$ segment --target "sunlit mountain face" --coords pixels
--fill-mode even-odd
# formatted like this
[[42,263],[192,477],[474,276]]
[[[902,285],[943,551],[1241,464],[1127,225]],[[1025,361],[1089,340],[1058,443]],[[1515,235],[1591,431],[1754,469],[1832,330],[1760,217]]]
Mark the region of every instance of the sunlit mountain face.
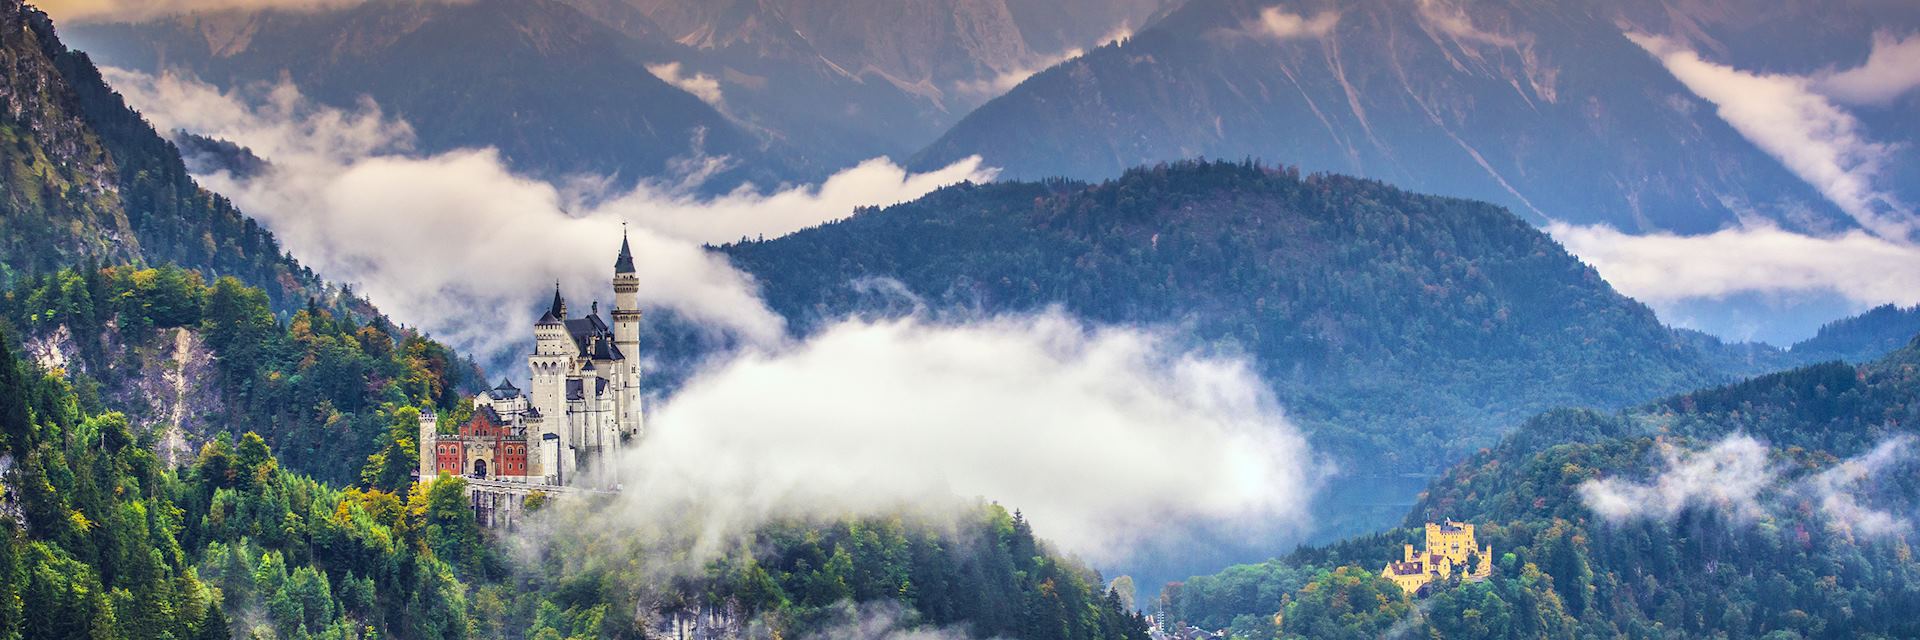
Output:
[[1626,0],[1612,3],[1503,0],[53,0],[0,0],[0,158],[0,471],[0,579],[0,638],[38,611],[90,622],[92,636],[563,637],[1190,638],[1220,630],[1230,637],[1908,637],[1920,631],[1895,614],[1913,602],[1914,334],[1919,333],[1920,5],[1899,1]]

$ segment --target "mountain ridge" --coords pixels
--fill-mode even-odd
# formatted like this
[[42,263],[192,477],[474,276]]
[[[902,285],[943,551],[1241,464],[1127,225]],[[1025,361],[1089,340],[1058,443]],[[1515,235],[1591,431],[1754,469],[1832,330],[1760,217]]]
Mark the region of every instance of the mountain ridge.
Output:
[[1412,189],[1494,201],[1539,221],[1605,223],[1631,231],[1710,232],[1754,210],[1786,226],[1820,229],[1851,224],[1836,208],[1729,127],[1605,17],[1560,4],[1482,3],[1471,16],[1429,16],[1423,8],[1452,6],[1441,2],[1274,5],[1250,0],[1192,0],[1119,45],[1102,47],[1040,74],[975,111],[915,156],[909,166],[922,168],[977,154],[1017,179],[1056,174],[1085,179],[1116,175],[1127,166],[1195,156],[1281,160],[1308,168],[1382,178]]

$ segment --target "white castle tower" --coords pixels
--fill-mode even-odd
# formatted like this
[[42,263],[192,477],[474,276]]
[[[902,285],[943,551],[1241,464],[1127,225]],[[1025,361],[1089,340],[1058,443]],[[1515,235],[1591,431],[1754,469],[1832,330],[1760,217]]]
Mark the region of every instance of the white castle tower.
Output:
[[616,294],[611,326],[601,316],[596,302],[582,318],[568,318],[569,309],[557,283],[551,303],[533,326],[534,348],[528,358],[530,388],[524,395],[507,380],[474,398],[475,417],[451,436],[433,433],[428,415],[422,418],[420,446],[420,478],[425,481],[442,472],[486,479],[560,485],[574,484],[577,475],[610,459],[640,435],[645,416],[640,392],[638,278],[625,234],[614,268],[613,284]]

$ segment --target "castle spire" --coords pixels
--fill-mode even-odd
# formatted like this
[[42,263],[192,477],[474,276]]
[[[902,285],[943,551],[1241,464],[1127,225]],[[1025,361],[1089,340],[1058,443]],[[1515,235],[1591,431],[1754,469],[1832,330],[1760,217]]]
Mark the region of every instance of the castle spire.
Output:
[[621,274],[635,273],[635,270],[626,231],[626,223],[622,222],[622,243],[620,252],[615,265],[615,274]]
[[554,294],[549,312],[555,319],[564,319],[566,311],[565,303],[560,291],[560,283],[556,279]]

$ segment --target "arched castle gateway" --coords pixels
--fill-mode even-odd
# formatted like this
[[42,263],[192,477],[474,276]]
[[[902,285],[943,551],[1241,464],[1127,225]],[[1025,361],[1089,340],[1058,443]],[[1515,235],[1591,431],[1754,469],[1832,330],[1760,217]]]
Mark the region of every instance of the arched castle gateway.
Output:
[[[640,391],[638,282],[628,241],[623,237],[613,276],[615,299],[609,325],[595,302],[581,318],[568,318],[569,308],[557,285],[551,303],[533,327],[534,349],[528,357],[530,388],[523,392],[507,380],[474,398],[474,416],[452,434],[439,434],[434,413],[423,412],[419,427],[419,479],[428,482],[442,473],[467,477],[477,489],[492,487],[520,495],[534,487],[549,489],[576,485],[576,477],[609,461],[641,435],[644,414]],[[475,493],[476,508],[482,508],[480,494]],[[528,485],[517,492],[515,485]]]

